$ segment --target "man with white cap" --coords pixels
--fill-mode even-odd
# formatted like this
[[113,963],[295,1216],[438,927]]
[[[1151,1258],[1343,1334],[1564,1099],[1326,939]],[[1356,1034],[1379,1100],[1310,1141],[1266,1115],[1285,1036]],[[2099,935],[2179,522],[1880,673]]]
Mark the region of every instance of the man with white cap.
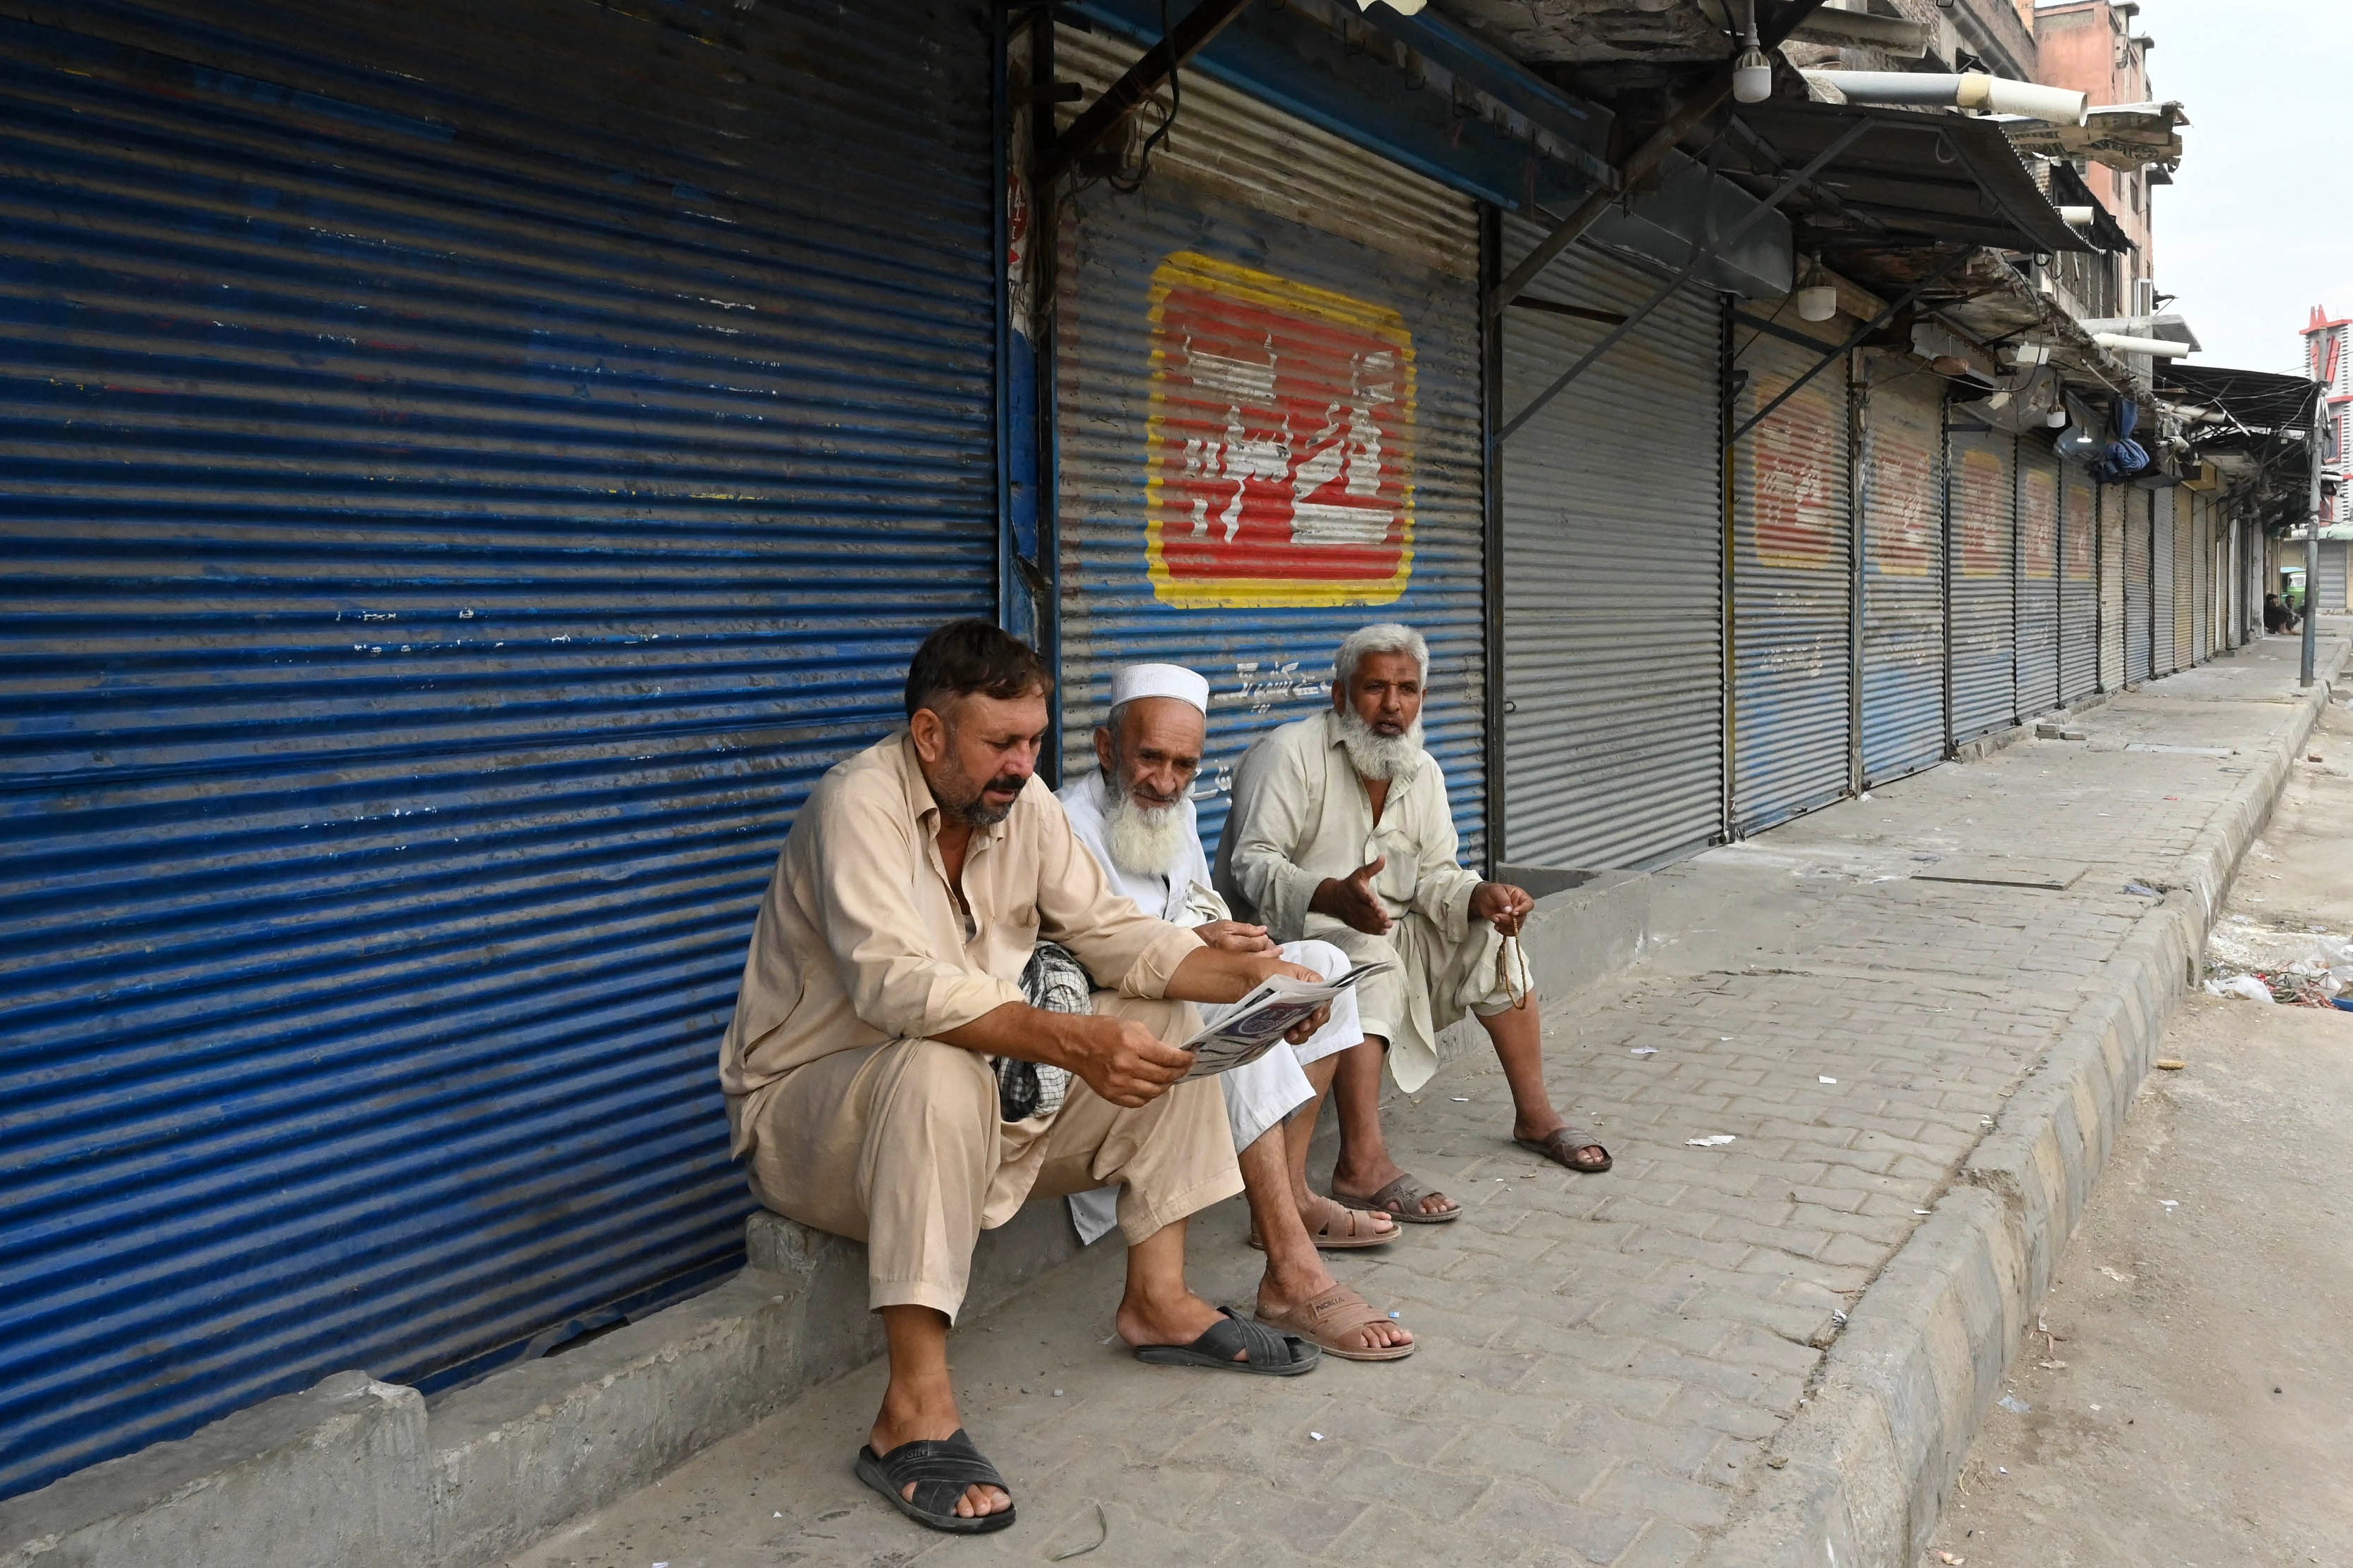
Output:
[[[1331,1021],[1300,1045],[1281,1044],[1258,1061],[1219,1076],[1253,1226],[1252,1240],[1269,1255],[1256,1305],[1261,1321],[1314,1340],[1327,1352],[1348,1360],[1395,1360],[1412,1352],[1412,1335],[1335,1279],[1316,1251],[1381,1245],[1399,1234],[1388,1216],[1355,1211],[1309,1192],[1304,1167],[1314,1121],[1292,1113],[1319,1102],[1342,1056],[1364,1039],[1352,993],[1333,1005]],[[1111,711],[1093,737],[1100,769],[1059,792],[1074,834],[1099,859],[1113,889],[1126,894],[1145,914],[1191,928],[1208,945],[1237,952],[1274,952],[1277,947],[1262,928],[1236,921],[1211,885],[1190,791],[1205,744],[1210,689],[1198,672],[1171,664],[1138,664],[1114,672]],[[1280,956],[1332,978],[1346,973],[1351,961],[1329,942],[1306,941],[1282,947]],[[1073,1194],[1072,1214],[1082,1238],[1091,1241],[1113,1226],[1113,1193],[1103,1191]],[[1221,1010],[1202,1009],[1210,1023]]]

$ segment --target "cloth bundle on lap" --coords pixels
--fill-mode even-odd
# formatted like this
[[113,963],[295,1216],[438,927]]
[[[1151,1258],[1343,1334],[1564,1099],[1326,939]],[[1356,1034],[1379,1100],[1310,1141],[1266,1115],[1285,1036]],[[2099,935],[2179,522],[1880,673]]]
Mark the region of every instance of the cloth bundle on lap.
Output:
[[[1092,1013],[1092,979],[1075,955],[1060,944],[1041,941],[1034,952],[1020,982],[1025,1002],[1039,1010],[1074,1015]],[[1059,1111],[1065,1099],[1070,1075],[1067,1068],[1002,1057],[994,1059],[1003,1121],[1010,1122]]]

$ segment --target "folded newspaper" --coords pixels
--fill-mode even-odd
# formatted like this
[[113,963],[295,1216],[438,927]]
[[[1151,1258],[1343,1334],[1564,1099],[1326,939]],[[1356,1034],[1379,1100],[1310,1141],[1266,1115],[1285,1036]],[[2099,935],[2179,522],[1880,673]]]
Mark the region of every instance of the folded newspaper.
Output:
[[1258,1060],[1299,1024],[1365,980],[1397,967],[1389,961],[1380,960],[1358,965],[1335,980],[1311,982],[1286,976],[1271,977],[1224,1013],[1219,1021],[1204,1028],[1182,1046],[1197,1054],[1188,1079],[1219,1074]]

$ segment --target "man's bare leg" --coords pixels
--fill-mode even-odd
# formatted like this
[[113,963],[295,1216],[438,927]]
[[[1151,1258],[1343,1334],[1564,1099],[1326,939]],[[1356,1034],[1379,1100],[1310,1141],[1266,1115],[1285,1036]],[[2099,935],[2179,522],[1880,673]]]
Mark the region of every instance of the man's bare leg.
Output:
[[[1340,1063],[1333,1083],[1339,1123],[1340,1147],[1332,1182],[1335,1192],[1359,1198],[1368,1197],[1405,1173],[1387,1150],[1380,1117],[1381,1081],[1388,1043],[1386,1037],[1368,1036],[1363,1043],[1337,1056]],[[1418,1207],[1422,1214],[1438,1215],[1452,1212],[1461,1206],[1441,1193],[1432,1192],[1424,1195]]]
[[[1238,1158],[1252,1221],[1269,1260],[1258,1291],[1258,1309],[1261,1315],[1298,1308],[1335,1289],[1338,1285],[1309,1236],[1291,1185],[1285,1130],[1280,1123],[1255,1140]],[[1362,1326],[1344,1335],[1345,1342],[1358,1349],[1380,1349],[1411,1342],[1411,1335],[1399,1323],[1387,1321]]]
[[[1327,1055],[1302,1067],[1314,1092],[1310,1100],[1293,1111],[1283,1122],[1293,1197],[1303,1226],[1331,1224],[1343,1206],[1312,1190],[1306,1175],[1310,1152],[1324,1100],[1331,1089],[1345,1052]],[[1377,1234],[1394,1235],[1398,1224],[1386,1215],[1353,1211],[1353,1220],[1360,1226],[1369,1225]]]
[[1115,1318],[1116,1331],[1131,1346],[1188,1345],[1221,1320],[1218,1310],[1190,1290],[1185,1279],[1186,1220],[1179,1219],[1165,1226],[1143,1242],[1131,1245],[1128,1250],[1125,1289]]
[[[1568,1123],[1552,1104],[1543,1076],[1542,1031],[1539,1003],[1531,995],[1524,1008],[1510,1008],[1478,1019],[1493,1042],[1514,1101],[1514,1137],[1540,1141]],[[1598,1159],[1604,1152],[1598,1145],[1587,1145],[1570,1152]]]
[[[954,1395],[947,1356],[948,1319],[931,1307],[909,1304],[879,1308],[886,1334],[889,1376],[880,1414],[870,1433],[869,1444],[879,1457],[910,1441],[946,1439],[964,1425]],[[1006,1490],[990,1485],[968,1486],[953,1511],[959,1517],[975,1518],[1003,1511],[1013,1504]],[[901,1494],[911,1501],[917,1483],[910,1482]]]

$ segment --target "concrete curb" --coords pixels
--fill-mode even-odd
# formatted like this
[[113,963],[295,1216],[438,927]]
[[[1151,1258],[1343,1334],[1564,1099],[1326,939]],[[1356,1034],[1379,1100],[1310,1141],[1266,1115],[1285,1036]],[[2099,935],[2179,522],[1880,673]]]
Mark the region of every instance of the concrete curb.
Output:
[[1773,1441],[1744,1505],[1701,1560],[1701,1568],[1905,1568],[1916,1562],[2035,1310],[2202,951],[2206,931],[2244,854],[2268,818],[2345,659],[2341,650],[2301,704],[2302,712],[2189,850],[2190,885],[2172,890],[2136,925],[2111,967],[2116,984],[2079,1009],[1957,1174],[1955,1184],[1871,1284],[1828,1354],[1803,1408]]

